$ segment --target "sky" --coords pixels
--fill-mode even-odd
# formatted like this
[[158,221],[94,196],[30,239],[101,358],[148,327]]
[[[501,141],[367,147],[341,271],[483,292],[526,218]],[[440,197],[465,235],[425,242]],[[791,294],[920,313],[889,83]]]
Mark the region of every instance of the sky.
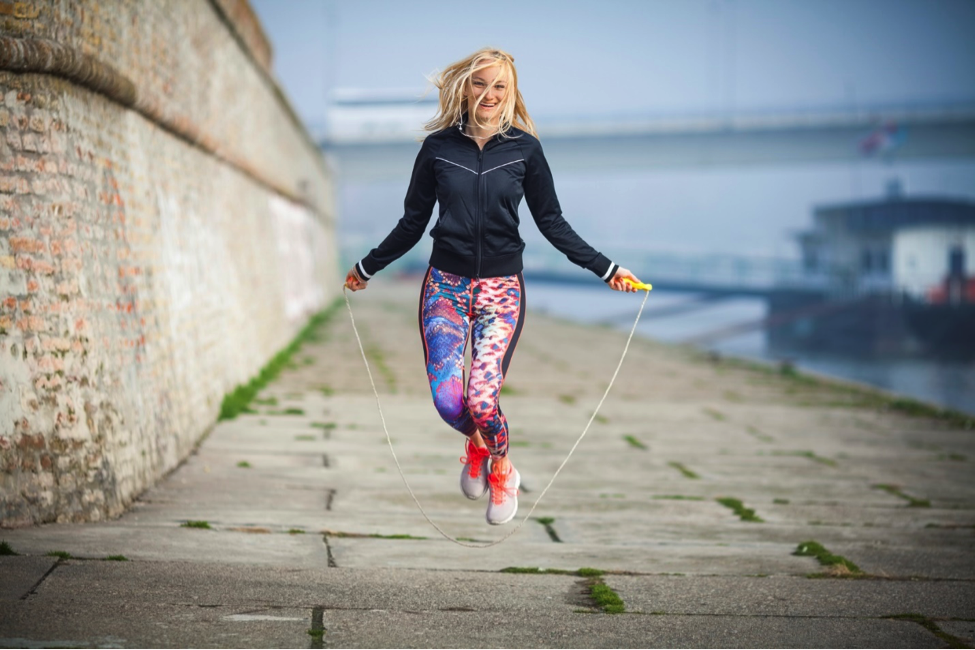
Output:
[[425,76],[483,46],[501,47],[515,56],[520,87],[535,118],[772,110],[834,106],[934,102],[975,102],[975,0],[496,0],[488,4],[424,0],[250,0],[273,46],[275,74],[297,111],[310,126],[321,122],[330,88],[403,89],[421,92],[426,86]]

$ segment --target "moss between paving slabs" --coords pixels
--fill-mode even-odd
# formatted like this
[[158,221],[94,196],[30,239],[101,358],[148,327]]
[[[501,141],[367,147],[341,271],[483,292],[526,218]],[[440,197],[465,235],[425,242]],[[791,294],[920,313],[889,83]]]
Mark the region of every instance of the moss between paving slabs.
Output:
[[560,544],[562,541],[554,528],[555,519],[551,517],[536,517],[535,521],[543,526],[552,541]]
[[918,499],[903,492],[899,486],[888,484],[876,484],[872,486],[875,489],[882,490],[908,501],[907,507],[930,507],[930,501],[926,499]]
[[667,464],[681,472],[686,478],[693,479],[700,479],[699,475],[693,471],[689,469],[681,463],[672,461]]
[[[623,600],[612,588],[605,584],[603,577],[606,571],[586,567],[573,571],[558,569],[544,569],[537,567],[508,567],[501,570],[502,573],[525,574],[540,575],[544,574],[555,575],[574,575],[585,579],[585,586],[595,607],[609,614],[625,613],[625,605]],[[579,610],[585,612],[588,610]]]
[[595,578],[591,580],[589,585],[590,595],[598,607],[607,613],[612,614],[625,613],[625,605],[623,601],[617,593],[599,578]]
[[291,358],[300,348],[303,343],[310,339],[313,333],[331,319],[337,311],[341,301],[336,299],[329,307],[311,317],[308,322],[291,343],[277,354],[245,385],[238,385],[232,392],[227,394],[222,401],[219,420],[233,419],[242,413],[254,413],[249,405],[261,390],[271,382],[291,362]]
[[180,524],[181,527],[201,529],[212,529],[208,521],[202,520],[190,520]]
[[633,435],[626,435],[622,437],[628,444],[635,448],[643,450],[647,450],[648,448],[645,444]]
[[930,618],[921,614],[913,613],[907,613],[882,617],[888,619],[908,621],[916,623],[920,625],[946,643],[949,648],[968,648],[970,647],[964,640],[960,638],[945,632]]
[[370,534],[360,533],[355,533],[340,531],[334,531],[326,530],[322,533],[328,537],[341,538],[369,538],[395,540],[424,540],[428,539],[427,537],[408,535],[410,534],[393,534],[387,535],[375,533]]
[[821,544],[813,540],[810,540],[799,544],[793,555],[815,557],[819,563],[829,570],[824,574],[810,574],[810,577],[860,577],[864,575],[863,571],[853,562],[841,556],[831,553]]
[[764,520],[755,514],[754,509],[746,508],[739,499],[731,498],[717,498],[716,501],[722,505],[729,508],[734,511],[742,521],[751,522],[764,522]]

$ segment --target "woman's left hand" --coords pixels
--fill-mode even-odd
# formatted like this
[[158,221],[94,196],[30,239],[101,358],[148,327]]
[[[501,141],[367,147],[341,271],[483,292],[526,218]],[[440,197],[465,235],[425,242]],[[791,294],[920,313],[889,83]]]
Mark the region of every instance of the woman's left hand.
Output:
[[609,284],[612,289],[617,291],[632,292],[640,291],[630,283],[641,284],[640,280],[627,269],[620,267],[610,281]]

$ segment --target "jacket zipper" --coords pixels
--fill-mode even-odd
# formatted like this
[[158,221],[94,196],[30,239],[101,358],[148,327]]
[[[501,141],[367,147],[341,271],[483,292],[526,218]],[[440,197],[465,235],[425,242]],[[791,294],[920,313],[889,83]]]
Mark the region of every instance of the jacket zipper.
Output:
[[483,156],[483,149],[479,147],[476,182],[475,207],[475,227],[476,247],[475,270],[475,278],[479,278],[481,270],[481,195],[482,173],[481,175]]

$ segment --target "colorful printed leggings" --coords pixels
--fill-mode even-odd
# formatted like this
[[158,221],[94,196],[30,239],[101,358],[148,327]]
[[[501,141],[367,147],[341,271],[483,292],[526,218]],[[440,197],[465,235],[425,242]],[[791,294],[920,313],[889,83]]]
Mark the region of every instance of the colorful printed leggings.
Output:
[[[508,424],[499,407],[499,394],[522,327],[524,314],[523,279],[521,274],[492,278],[469,278],[443,272],[431,267],[424,282],[420,302],[419,317],[428,377],[435,406],[442,418],[455,429],[468,436],[479,430],[494,458],[506,456],[508,445]],[[472,339],[472,365],[465,395],[465,352],[468,338]]]

